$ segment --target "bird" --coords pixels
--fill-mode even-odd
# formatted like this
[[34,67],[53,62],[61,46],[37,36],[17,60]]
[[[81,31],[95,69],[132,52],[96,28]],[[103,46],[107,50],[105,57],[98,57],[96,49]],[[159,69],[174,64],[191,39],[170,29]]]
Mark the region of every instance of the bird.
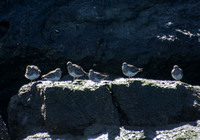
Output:
[[138,68],[133,65],[129,64],[128,65],[125,61],[122,65],[122,71],[124,75],[130,78],[131,77],[135,76],[137,73],[142,71],[143,69],[142,68]]
[[38,78],[39,78],[39,77],[41,73],[41,71],[37,66],[33,65],[28,65],[26,68],[25,77],[30,80],[31,80],[31,84],[33,79],[34,80]]
[[172,71],[171,70],[171,74],[173,78],[173,79],[177,80],[181,80],[183,77],[183,72],[181,68],[180,69],[178,65],[174,65]]
[[42,79],[44,80],[51,81],[55,82],[53,81],[59,81],[62,75],[62,72],[60,68],[56,68],[55,70],[51,71],[48,73],[44,75],[42,75]]
[[72,64],[71,60],[70,62],[69,60],[67,63],[67,68],[69,75],[71,75],[73,77],[73,81],[77,78],[82,77],[80,76],[88,75],[88,73],[84,71],[82,67],[76,64]]
[[97,83],[98,82],[99,82],[104,79],[108,77],[108,75],[105,75],[98,72],[96,72],[92,69],[90,69],[89,72],[88,76],[91,81],[92,79],[92,81]]

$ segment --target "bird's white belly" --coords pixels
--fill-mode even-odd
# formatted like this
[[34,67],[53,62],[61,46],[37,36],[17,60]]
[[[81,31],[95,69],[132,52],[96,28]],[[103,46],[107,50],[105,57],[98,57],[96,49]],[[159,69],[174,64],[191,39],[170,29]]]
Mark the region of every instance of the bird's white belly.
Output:
[[25,77],[31,80],[37,79],[40,75],[40,74],[27,75],[26,73]]
[[133,72],[129,71],[125,73],[123,73],[127,76],[131,76],[131,77],[136,75],[138,72]]
[[100,79],[96,78],[94,78],[93,81],[96,82],[100,82]]
[[53,77],[51,78],[44,78],[44,80],[53,81],[59,81],[60,79],[60,77]]
[[181,75],[183,74],[179,74],[175,76],[173,74],[172,77],[176,80],[181,80],[183,76]]
[[70,72],[70,75],[73,77],[79,77],[83,75],[79,75],[74,72]]

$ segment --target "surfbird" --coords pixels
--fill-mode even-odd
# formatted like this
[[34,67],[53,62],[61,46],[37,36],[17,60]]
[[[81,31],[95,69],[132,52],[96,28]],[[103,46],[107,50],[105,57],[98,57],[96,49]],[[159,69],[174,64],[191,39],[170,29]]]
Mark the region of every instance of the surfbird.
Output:
[[135,76],[137,73],[142,71],[143,69],[142,68],[138,68],[133,65],[129,64],[128,65],[125,61],[122,65],[122,70],[123,74],[129,77],[129,78]]
[[73,77],[73,81],[77,78],[81,77],[82,76],[87,75],[87,74],[83,69],[82,67],[76,64],[72,64],[72,62],[68,61],[67,64],[67,69],[69,74]]
[[34,80],[38,78],[40,76],[41,72],[39,68],[37,66],[33,65],[28,65],[26,68],[25,77],[30,80],[31,80],[31,84],[32,82],[32,80]]
[[42,79],[44,80],[51,81],[55,82],[53,81],[59,81],[62,75],[62,72],[60,68],[56,68],[55,70],[51,71],[48,73],[44,75],[42,75]]
[[183,73],[182,69],[177,66],[179,65],[174,65],[172,70],[171,73],[172,77],[176,80],[181,80],[183,77]]
[[95,82],[99,82],[104,79],[108,77],[108,75],[104,75],[98,72],[93,71],[95,70],[90,69],[89,72],[88,76],[90,80],[94,81]]

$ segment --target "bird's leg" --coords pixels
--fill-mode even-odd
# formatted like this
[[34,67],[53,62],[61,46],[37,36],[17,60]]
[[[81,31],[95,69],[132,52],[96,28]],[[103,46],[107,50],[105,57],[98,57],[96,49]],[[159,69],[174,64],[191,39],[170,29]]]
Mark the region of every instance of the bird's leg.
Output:
[[98,83],[96,82],[94,82],[94,87],[98,87]]
[[31,79],[31,83],[32,85],[32,81]]

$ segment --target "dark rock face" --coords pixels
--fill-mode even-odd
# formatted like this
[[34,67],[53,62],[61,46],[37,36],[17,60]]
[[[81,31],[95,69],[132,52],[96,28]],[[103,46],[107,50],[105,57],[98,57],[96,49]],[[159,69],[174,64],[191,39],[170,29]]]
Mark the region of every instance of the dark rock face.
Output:
[[[71,133],[75,135],[84,135],[84,129],[88,127],[93,124],[100,124],[119,125],[118,113],[112,102],[111,95],[105,85],[95,90],[85,86],[90,82],[82,82],[86,85],[79,85],[71,84],[71,82],[59,82],[57,87],[52,87],[52,85],[47,82],[37,83],[33,85],[29,84],[24,86],[19,90],[19,94],[12,97],[9,107],[9,122],[10,132],[13,137],[24,137],[31,134],[35,134],[37,132],[43,132],[47,131],[51,133],[61,134],[66,133]],[[18,124],[13,123],[17,121]]]
[[[200,112],[198,111],[199,105],[198,106],[199,98],[199,88],[196,89],[192,87],[182,83],[171,81],[157,81],[145,80],[147,81],[138,80],[132,81],[128,83],[123,80],[112,84],[112,89],[113,95],[120,108],[126,117],[127,125],[136,126],[157,126],[177,123],[190,121],[194,121],[200,117]],[[194,90],[198,90],[195,93]]]
[[192,84],[199,84],[200,55],[199,39],[200,29],[199,25],[200,21],[200,0],[194,0],[189,1],[183,0],[174,1],[158,0],[145,0],[142,2],[139,0],[130,1],[132,0],[85,0],[84,2],[80,0],[47,0],[49,1],[33,0],[26,1],[20,0],[1,0],[0,3],[0,94],[0,111],[3,117],[7,120],[7,114],[6,109],[11,96],[13,96],[21,86],[29,81],[24,78],[25,68],[28,64],[34,64],[38,66],[44,74],[58,67],[62,68],[63,74],[67,74],[66,66],[66,62],[70,60],[82,65],[85,70],[93,69],[102,72],[118,77],[122,76],[121,67],[122,62],[126,61],[139,67],[143,67],[144,71],[139,76],[152,79],[172,79],[170,73],[174,64],[178,65],[183,69],[184,75],[183,81]]
[[9,114],[8,118],[9,120],[8,125],[9,123],[10,133],[12,134],[11,138],[14,139],[20,137],[22,138],[25,134],[33,134],[37,132],[42,132],[46,131],[45,127],[44,126],[44,119],[42,115],[42,112],[41,107],[44,101],[43,95],[39,93],[35,85],[24,85],[19,91],[20,94],[16,95],[11,98],[10,104],[8,110]]
[[[62,89],[61,87],[53,88],[55,87],[47,87],[44,93],[45,97],[44,103],[45,111],[45,120],[46,126],[48,131],[54,133],[64,133],[68,132],[83,135],[84,129],[89,126],[96,123],[98,124],[119,125],[118,113],[112,102],[112,99],[110,94],[106,87],[107,86],[102,86],[102,87],[93,91],[89,89],[85,88],[84,91],[80,90],[73,90],[69,88]],[[70,83],[65,82],[63,86]],[[82,86],[81,84],[77,86]]]
[[200,86],[193,86],[179,82],[171,81],[162,81],[139,79],[117,79],[119,80],[103,82],[97,85],[88,80],[81,80],[73,83],[69,81],[57,82],[54,85],[47,81],[36,82],[32,85],[30,84],[22,86],[17,95],[13,96],[10,102],[8,111],[9,115],[9,127],[12,138],[24,138],[39,132],[48,132],[52,134],[64,134],[68,133],[74,135],[80,135],[82,136],[88,133],[89,127],[94,125],[94,129],[93,133],[103,133],[103,128],[96,130],[98,125],[117,126],[129,126],[152,127],[165,125],[189,121],[196,121],[200,116],[199,107],[200,97]]
[[[138,0],[134,1],[102,1],[89,0],[83,2],[79,0],[68,1],[60,0],[59,1],[53,0],[47,2],[43,2],[36,0],[32,0],[28,2],[20,1],[5,1],[0,4],[9,9],[2,11],[0,19],[0,36],[1,38],[0,63],[8,69],[10,64],[14,66],[18,65],[20,69],[16,72],[24,70],[26,65],[35,63],[40,66],[43,71],[48,71],[49,68],[55,67],[55,62],[60,62],[56,65],[65,68],[61,65],[66,64],[66,60],[72,60],[82,64],[87,69],[92,68],[94,63],[98,65],[95,68],[113,75],[122,76],[120,66],[123,61],[127,61],[138,66],[144,67],[147,70],[143,73],[143,77],[161,79],[171,79],[170,71],[175,63],[181,66],[186,74],[183,81],[191,82],[195,84],[199,84],[199,71],[193,68],[200,68],[199,59],[199,24],[200,20],[198,11],[200,3],[198,0],[188,1],[182,0],[174,2],[172,1],[155,1],[146,0],[142,2]],[[22,78],[21,74],[15,78]],[[151,65],[151,69],[147,68]]]
[[0,139],[3,140],[9,140],[10,138],[8,134],[8,131],[6,125],[3,120],[1,114],[0,116]]

